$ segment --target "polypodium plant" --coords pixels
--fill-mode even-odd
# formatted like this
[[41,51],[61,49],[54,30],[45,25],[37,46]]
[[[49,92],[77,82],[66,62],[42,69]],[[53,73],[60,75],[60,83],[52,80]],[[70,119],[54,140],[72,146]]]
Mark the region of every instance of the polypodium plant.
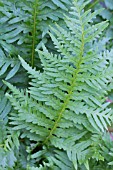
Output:
[[21,90],[21,91],[6,81],[5,83],[10,89],[12,93],[6,94],[14,108],[14,112],[10,114],[9,123],[14,131],[20,131],[21,137],[23,139],[27,137],[31,142],[29,150],[30,157],[35,160],[34,167],[28,167],[28,169],[36,169],[67,170],[82,169],[79,167],[84,166],[84,168],[89,169],[91,160],[104,160],[104,157],[102,153],[104,144],[103,139],[103,135],[107,129],[107,126],[111,124],[112,120],[112,114],[111,109],[107,107],[109,103],[106,104],[107,88],[113,76],[112,61],[107,52],[99,53],[98,46],[94,48],[94,41],[108,25],[107,20],[94,25],[90,24],[94,18],[101,10],[91,13],[91,10],[84,12],[84,8],[89,1],[78,0],[74,0],[72,10],[69,16],[65,16],[66,27],[64,28],[56,24],[56,26],[51,28],[51,33],[49,33],[58,52],[58,55],[50,53],[44,45],[43,47],[43,51],[38,51],[42,64],[43,72],[37,71],[29,66],[20,56],[20,59],[22,64],[29,74],[31,80],[29,89],[25,91]]

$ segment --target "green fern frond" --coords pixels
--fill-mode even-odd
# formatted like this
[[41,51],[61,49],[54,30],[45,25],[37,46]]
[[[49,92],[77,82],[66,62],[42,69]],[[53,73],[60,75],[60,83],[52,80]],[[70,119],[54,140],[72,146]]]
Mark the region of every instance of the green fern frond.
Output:
[[[59,160],[60,152],[56,158],[54,150],[57,148],[63,153],[61,154],[67,153],[67,157],[71,163],[71,168],[76,169],[83,164],[89,170],[89,165],[88,160],[92,158],[99,160],[103,160],[101,144],[94,142],[96,138],[100,139],[100,143],[103,141],[102,136],[108,125],[111,124],[112,118],[111,109],[107,108],[106,97],[108,85],[112,77],[113,73],[111,69],[112,62],[107,55],[99,54],[97,49],[93,47],[94,41],[108,25],[106,21],[91,27],[89,23],[100,11],[92,13],[89,11],[85,13],[83,9],[86,4],[82,6],[83,0],[80,1],[74,0],[71,13],[72,17],[67,16],[65,19],[66,25],[66,29],[65,29],[56,24],[56,28],[51,27],[51,31],[50,35],[57,50],[59,55],[51,54],[44,46],[44,51],[38,51],[42,63],[43,71],[42,73],[31,68],[20,57],[23,67],[29,72],[31,80],[29,89],[25,91],[19,90],[6,81],[5,83],[11,90],[12,94],[6,94],[15,109],[10,116],[10,123],[13,127],[11,128],[22,132],[21,138],[27,137],[37,143],[32,152],[39,147],[39,151],[36,155],[38,164],[43,158],[48,161],[49,157],[53,162],[53,169],[60,169],[64,170],[67,166]],[[45,147],[46,152],[42,152]]]
[[15,149],[19,149],[19,142],[18,140],[19,132],[12,131],[8,125],[8,115],[11,110],[11,105],[10,103],[4,95],[2,91],[0,94],[0,169],[5,169],[7,167],[12,167],[14,166],[16,161],[17,161],[15,153],[14,154]]
[[28,57],[27,56],[28,63],[31,59],[31,66],[33,67],[35,63],[35,58],[37,58],[37,53],[36,55],[35,49],[41,47],[41,44],[47,42],[48,37],[46,36],[49,29],[49,25],[53,25],[53,23],[59,21],[62,25],[63,19],[63,15],[64,13],[65,15],[70,7],[71,2],[68,0],[65,1],[59,0],[56,1],[52,0],[49,1],[47,0],[43,2],[42,0],[31,0],[23,1],[19,2],[18,0],[14,1],[10,0],[4,0],[6,1],[1,1],[0,8],[1,23],[0,30],[0,36],[1,48],[5,49],[4,48],[4,45],[9,48],[4,50],[8,52],[8,54],[13,55],[16,53],[16,55],[22,54],[20,55],[25,58],[26,55],[30,56],[28,61]]
[[8,129],[7,130],[8,115],[11,110],[11,104],[10,103],[4,95],[4,92],[0,90],[0,146],[2,146],[3,148],[4,144],[5,139],[6,140]]
[[16,74],[20,67],[20,62],[14,58],[13,58],[9,56],[5,55],[4,51],[0,49],[0,76],[4,75],[7,71],[8,70],[10,70],[7,74],[5,79],[7,80],[10,79]]

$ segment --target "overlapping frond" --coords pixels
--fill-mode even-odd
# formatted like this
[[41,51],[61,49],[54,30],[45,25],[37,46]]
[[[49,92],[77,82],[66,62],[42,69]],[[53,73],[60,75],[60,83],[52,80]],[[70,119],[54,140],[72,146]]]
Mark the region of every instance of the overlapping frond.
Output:
[[[89,166],[88,159],[93,158],[99,160],[103,159],[101,152],[101,146],[97,143],[93,142],[97,137],[101,139],[104,131],[107,130],[107,124],[111,125],[112,113],[105,102],[107,93],[106,91],[110,80],[111,80],[113,71],[111,69],[112,62],[107,55],[98,54],[98,50],[93,47],[93,42],[107,26],[107,21],[90,27],[89,23],[100,11],[91,13],[90,11],[84,12],[83,8],[87,3],[82,6],[83,0],[80,1],[74,0],[72,10],[70,13],[73,17],[66,16],[65,20],[66,24],[66,29],[65,29],[56,24],[56,28],[51,28],[51,32],[50,35],[57,50],[60,55],[55,55],[51,53],[44,47],[44,51],[38,51],[42,63],[43,69],[42,73],[30,68],[28,64],[27,65],[21,57],[22,66],[29,72],[31,80],[29,89],[26,91],[20,91],[10,84],[6,83],[13,93],[7,95],[13,106],[15,111],[10,115],[10,124],[13,125],[13,130],[20,130],[22,134],[21,138],[27,137],[31,140],[37,142],[36,147],[40,148],[37,154],[37,161],[39,162],[44,158],[48,161],[47,157],[52,157],[54,169],[64,170],[66,166],[65,163],[59,160],[60,154],[59,152],[57,157],[54,152],[55,148],[57,148],[62,151],[61,154],[67,153],[67,157],[72,164],[70,168],[77,169],[79,164],[83,164],[89,170]],[[43,151],[44,147],[47,152]],[[95,153],[99,150],[99,154]]]

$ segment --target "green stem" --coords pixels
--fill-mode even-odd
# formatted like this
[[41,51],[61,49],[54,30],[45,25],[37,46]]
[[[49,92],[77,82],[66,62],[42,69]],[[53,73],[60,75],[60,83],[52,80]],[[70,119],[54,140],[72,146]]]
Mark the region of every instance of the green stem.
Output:
[[68,92],[67,98],[65,100],[63,105],[62,106],[61,110],[59,111],[59,115],[56,121],[55,122],[54,126],[51,130],[49,134],[46,138],[44,142],[42,143],[45,144],[46,144],[51,137],[54,132],[56,129],[59,123],[66,108],[70,100],[71,96],[72,92],[73,94],[73,89],[75,86],[74,87],[77,77],[77,75],[79,71],[79,68],[81,63],[81,61],[79,65],[78,63],[78,67],[74,73],[73,76],[72,85],[71,83],[70,90]]
[[[77,78],[77,76],[79,72],[80,66],[81,64],[84,51],[84,27],[82,26],[82,34],[81,43],[82,41],[81,45],[81,49],[80,52],[81,50],[80,57],[80,58],[78,62],[77,67],[73,74],[73,78],[70,88],[68,92],[68,94],[65,100],[63,105],[62,106],[62,107],[59,111],[58,115],[59,115],[55,122],[55,123],[49,134],[46,138],[43,143],[43,145],[48,143],[49,140],[56,129],[57,128],[60,121],[65,110],[66,109],[71,97],[72,93],[73,93],[73,89],[74,89]],[[81,24],[82,24],[82,20],[81,20]],[[81,16],[80,18],[81,19]]]
[[[86,8],[86,10],[92,9],[96,4],[100,2],[101,1],[99,0],[95,0],[95,1],[89,4]],[[101,0],[102,3],[103,0]]]

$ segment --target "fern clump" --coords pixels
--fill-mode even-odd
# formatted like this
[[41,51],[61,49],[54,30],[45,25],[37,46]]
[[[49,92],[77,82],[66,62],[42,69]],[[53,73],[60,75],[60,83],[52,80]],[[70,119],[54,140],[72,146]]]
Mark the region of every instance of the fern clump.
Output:
[[[35,52],[35,48],[41,48],[42,44],[42,43],[47,44],[49,48],[53,50],[53,46],[47,33],[49,29],[49,25],[54,25],[54,22],[58,22],[59,24],[63,24],[63,14],[67,13],[69,8],[70,8],[71,1],[67,0],[66,1],[62,0],[49,0],[51,1],[45,0],[46,1],[40,0],[25,0],[27,1],[21,0],[22,1],[14,0],[1,0],[0,3],[0,16],[1,20],[0,31],[0,86],[3,90],[4,86],[3,88],[2,78],[16,84],[18,84],[19,87],[26,88],[27,84],[27,78],[28,78],[24,73],[24,69],[22,69],[20,65],[20,61],[18,59],[18,55],[20,55],[20,53],[22,58],[23,58],[29,62],[32,67],[37,66],[35,67],[40,68],[40,60],[39,60],[37,52]],[[20,74],[24,74],[23,78],[22,76],[21,78]]]
[[43,72],[37,71],[33,69],[21,58],[20,59],[23,66],[28,72],[31,80],[29,89],[25,91],[20,91],[12,85],[8,83],[6,83],[13,93],[7,94],[7,95],[14,108],[14,112],[10,114],[10,124],[13,130],[20,131],[22,139],[26,137],[31,140],[31,144],[28,150],[32,159],[34,159],[34,163],[36,167],[31,167],[28,164],[28,169],[43,169],[62,170],[86,169],[90,168],[89,160],[104,161],[103,146],[103,136],[106,129],[107,131],[107,126],[111,124],[112,118],[111,109],[107,107],[108,103],[105,102],[109,83],[112,78],[112,61],[106,53],[100,54],[98,48],[93,46],[95,40],[108,25],[108,21],[105,21],[95,25],[90,24],[93,20],[93,19],[101,10],[91,13],[90,9],[84,13],[84,8],[88,3],[88,1],[84,2],[83,0],[78,1],[74,0],[70,17],[65,15],[66,28],[65,29],[56,24],[56,26],[51,28],[51,33],[49,33],[58,52],[58,56],[49,52],[43,44],[43,51],[38,51],[42,64]]

